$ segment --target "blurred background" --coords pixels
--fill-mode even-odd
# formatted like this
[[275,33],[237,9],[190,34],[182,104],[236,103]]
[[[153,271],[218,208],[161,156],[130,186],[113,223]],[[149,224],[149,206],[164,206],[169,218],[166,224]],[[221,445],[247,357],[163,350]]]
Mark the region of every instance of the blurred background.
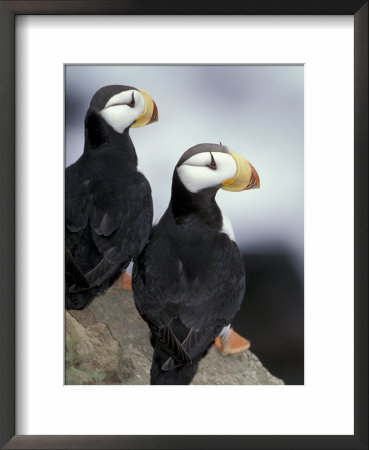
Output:
[[233,224],[237,243],[243,256],[246,270],[246,294],[240,311],[233,322],[234,329],[251,340],[251,349],[272,374],[282,379],[287,384],[304,384],[304,70],[302,65],[69,65],[65,68],[65,119],[66,167],[76,161],[82,153],[84,142],[84,118],[92,96],[100,87],[111,84],[123,84],[146,90],[156,102],[159,112],[159,121],[149,126],[131,130],[130,134],[138,155],[140,168],[152,186],[155,224],[168,206],[173,169],[184,151],[198,143],[221,143],[248,158],[260,175],[261,189],[237,193],[219,190],[216,201]]

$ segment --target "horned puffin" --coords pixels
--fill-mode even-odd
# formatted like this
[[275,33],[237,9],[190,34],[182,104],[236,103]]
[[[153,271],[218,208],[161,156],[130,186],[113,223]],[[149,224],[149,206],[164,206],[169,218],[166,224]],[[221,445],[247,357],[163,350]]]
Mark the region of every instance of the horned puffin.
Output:
[[260,187],[258,173],[245,158],[229,150],[226,146],[206,143],[197,145],[186,151],[179,160],[174,170],[170,204],[160,220],[153,228],[149,241],[134,263],[132,281],[134,300],[139,313],[149,326],[151,333],[151,343],[154,348],[150,384],[189,384],[197,370],[198,364],[218,335],[226,338],[229,333],[231,321],[240,307],[245,288],[245,272],[242,258],[235,241],[231,223],[221,211],[214,198],[219,188],[234,192]]
[[137,170],[137,155],[129,133],[130,127],[141,127],[158,121],[158,110],[156,104],[148,93],[130,86],[118,85],[111,85],[100,88],[93,96],[85,118],[85,141],[83,154],[75,163],[66,168],[65,173],[65,303],[66,309],[81,309],[93,298],[107,289],[144,247],[151,231],[153,212],[151,189],[149,183],[142,173]]

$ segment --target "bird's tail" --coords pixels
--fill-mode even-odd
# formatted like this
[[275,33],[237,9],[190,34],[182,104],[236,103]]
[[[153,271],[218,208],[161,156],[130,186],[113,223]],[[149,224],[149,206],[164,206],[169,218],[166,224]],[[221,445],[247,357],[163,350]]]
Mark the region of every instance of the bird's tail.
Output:
[[168,355],[164,352],[157,346],[154,351],[151,369],[151,374],[150,383],[153,385],[188,385],[192,380],[194,376],[197,371],[198,364],[198,360],[192,361],[192,363],[188,365],[181,365],[174,368],[170,370],[163,370],[162,368],[164,364],[168,359]]
[[90,286],[88,281],[83,273],[77,264],[70,250],[66,247],[65,254],[65,270],[66,274],[70,279],[74,281],[74,285],[79,287],[79,291],[80,290],[88,289]]
[[94,267],[88,272],[84,274],[78,265],[69,249],[66,249],[65,256],[65,276],[66,280],[65,303],[67,309],[81,309],[85,307],[87,303],[97,295],[104,293],[119,275],[128,265],[129,261],[119,264],[111,264],[104,258]]

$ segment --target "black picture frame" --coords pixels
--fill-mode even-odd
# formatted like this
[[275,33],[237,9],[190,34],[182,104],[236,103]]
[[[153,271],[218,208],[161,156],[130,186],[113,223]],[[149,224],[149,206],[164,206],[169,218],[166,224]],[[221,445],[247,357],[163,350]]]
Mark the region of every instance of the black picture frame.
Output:
[[[196,449],[252,449],[368,449],[368,238],[368,0],[192,0],[184,2],[175,2],[171,0],[44,0],[11,0],[0,2],[0,222],[0,356],[0,445],[7,449],[73,449],[95,449],[99,448],[120,449]],[[15,161],[15,16],[20,14],[137,14],[156,15],[160,14],[251,15],[343,15],[354,15],[355,103],[354,157],[355,169],[354,229],[355,299],[355,364],[354,368],[355,430],[353,436],[156,436],[47,436],[15,436],[15,296],[16,288],[15,269]]]

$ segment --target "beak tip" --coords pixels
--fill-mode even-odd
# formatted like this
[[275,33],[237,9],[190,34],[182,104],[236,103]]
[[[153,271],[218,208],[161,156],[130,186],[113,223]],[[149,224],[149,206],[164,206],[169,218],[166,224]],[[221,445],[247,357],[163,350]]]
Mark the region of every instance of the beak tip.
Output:
[[153,100],[153,112],[151,117],[148,123],[149,124],[151,124],[158,121],[159,117],[158,109],[156,104]]
[[254,167],[249,163],[249,164],[251,168],[251,178],[249,183],[248,186],[246,186],[245,190],[258,189],[260,188],[260,179],[258,174]]

